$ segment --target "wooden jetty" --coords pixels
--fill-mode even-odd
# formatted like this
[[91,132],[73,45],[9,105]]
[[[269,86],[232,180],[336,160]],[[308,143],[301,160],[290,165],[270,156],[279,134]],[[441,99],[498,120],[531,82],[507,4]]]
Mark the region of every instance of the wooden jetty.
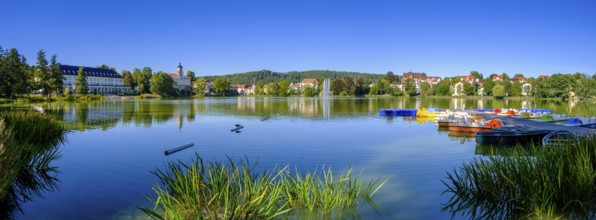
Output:
[[515,124],[535,128],[539,129],[552,130],[563,130],[575,133],[576,135],[583,136],[596,135],[596,130],[582,127],[575,127],[565,126],[537,121],[527,119],[508,116],[504,116],[491,114],[481,114],[487,119],[499,119],[505,123],[510,124]]

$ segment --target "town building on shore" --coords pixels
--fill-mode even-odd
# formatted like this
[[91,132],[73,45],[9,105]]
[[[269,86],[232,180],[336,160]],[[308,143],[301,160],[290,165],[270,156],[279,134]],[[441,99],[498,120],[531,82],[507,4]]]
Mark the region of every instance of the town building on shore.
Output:
[[180,91],[183,91],[190,92],[192,87],[191,86],[191,80],[190,78],[185,76],[183,72],[183,67],[180,62],[179,64],[176,73],[171,73],[167,74],[175,81],[175,88]]
[[[123,77],[115,71],[110,69],[106,69],[89,67],[83,67],[83,73],[86,79],[88,85],[89,93],[100,94],[118,94],[129,93],[131,92],[130,87],[123,86]],[[64,65],[60,65],[60,69],[63,75],[63,84],[64,88],[68,88],[71,93],[77,90],[75,84],[77,76],[78,76],[79,66]]]

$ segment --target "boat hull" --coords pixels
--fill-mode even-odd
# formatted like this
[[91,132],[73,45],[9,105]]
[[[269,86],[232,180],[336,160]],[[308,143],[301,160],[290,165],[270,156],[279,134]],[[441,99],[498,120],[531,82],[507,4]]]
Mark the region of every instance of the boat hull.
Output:
[[448,127],[450,125],[450,121],[437,121],[439,127]]
[[492,127],[486,126],[480,126],[464,125],[450,124],[449,127],[449,131],[471,132],[492,131]]
[[475,138],[477,144],[482,145],[508,146],[523,145],[534,143],[541,143],[543,138],[551,132],[551,130],[535,130],[517,131],[497,130],[499,131],[483,132],[477,132]]

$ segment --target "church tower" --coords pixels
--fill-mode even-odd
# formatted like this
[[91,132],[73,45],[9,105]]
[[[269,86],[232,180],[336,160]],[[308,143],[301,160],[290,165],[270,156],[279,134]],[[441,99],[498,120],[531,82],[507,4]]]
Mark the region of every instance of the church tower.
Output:
[[183,68],[181,64],[180,62],[177,68],[177,73],[179,76],[183,76]]

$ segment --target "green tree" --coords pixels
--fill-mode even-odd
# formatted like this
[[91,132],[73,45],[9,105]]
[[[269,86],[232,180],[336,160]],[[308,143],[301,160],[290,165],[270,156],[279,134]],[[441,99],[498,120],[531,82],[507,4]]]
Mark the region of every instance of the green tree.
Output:
[[522,83],[520,81],[516,81],[514,82],[513,82],[509,91],[510,96],[514,96],[517,97],[522,96]]
[[112,70],[116,72],[117,72],[116,68],[112,67],[109,66],[105,64],[102,64],[96,68],[103,69],[107,69]]
[[471,70],[470,75],[474,76],[475,79],[481,79],[483,78],[482,74],[477,71],[472,71]]
[[261,80],[257,81],[257,82],[255,86],[255,94],[258,95],[264,95],[264,86],[262,81]]
[[190,70],[188,70],[186,74],[186,78],[187,77],[191,79],[191,83],[195,81],[196,79],[195,72]]
[[225,96],[230,93],[228,91],[231,84],[230,80],[225,77],[219,77],[214,81],[213,86],[213,91],[217,94]]
[[77,94],[87,94],[88,92],[88,85],[86,77],[84,74],[84,69],[83,67],[79,67],[78,73],[75,84],[74,84],[76,91]]
[[126,70],[124,70],[122,71],[123,81],[123,85],[132,89],[134,89],[134,85],[135,87],[136,85],[131,72]]
[[274,96],[278,96],[280,95],[280,91],[279,84],[274,82],[272,82],[265,85],[266,96],[267,95]]
[[514,78],[525,78],[525,76],[524,75],[520,73],[516,73],[514,76]]
[[52,91],[56,93],[56,95],[62,95],[64,90],[63,85],[64,84],[63,79],[64,77],[62,72],[60,69],[60,65],[57,61],[57,55],[54,54],[51,59],[50,69],[51,81],[50,79]]
[[431,88],[431,84],[427,82],[422,82],[420,85],[420,94],[424,96],[430,95],[432,94],[428,94],[428,93]]
[[492,93],[495,98],[503,98],[505,95],[505,90],[504,86],[503,86],[499,84],[498,84],[494,86],[492,90]]
[[30,69],[26,62],[26,58],[18,53],[17,49],[11,49],[5,52],[0,46],[0,98],[6,98],[13,99],[17,97],[18,95],[27,93],[28,87],[28,82],[29,78],[27,73]]
[[596,79],[592,78],[591,78],[587,75],[582,74],[577,80],[573,90],[576,96],[580,98],[590,98],[596,96]]
[[283,80],[278,83],[279,88],[278,95],[281,96],[289,96],[290,94],[290,82],[287,80]]
[[152,75],[152,77],[150,81],[150,89],[151,93],[155,94],[160,95],[163,97],[170,97],[175,95],[176,91],[174,87],[175,83],[172,77],[171,77],[167,74],[162,72],[158,72],[158,73]]
[[132,75],[138,91],[140,95],[141,94],[148,93],[149,91],[150,84],[149,83],[149,79],[151,79],[151,77],[150,68],[145,67],[143,70],[136,68],[133,71]]
[[193,89],[195,94],[201,97],[205,95],[206,85],[207,87],[207,82],[205,78],[201,77],[196,80],[193,85]]
[[466,96],[473,96],[475,93],[475,89],[474,85],[470,84],[472,83],[466,82],[465,82],[463,86],[463,91]]
[[441,96],[446,96],[451,95],[451,79],[447,78],[443,79],[445,80],[442,80],[436,85],[435,94]]
[[317,90],[318,89],[316,89],[309,85],[306,85],[303,89],[302,94],[303,96],[310,97],[314,97],[318,95],[319,94]]
[[396,83],[397,79],[393,72],[392,71],[388,71],[386,74],[385,78],[389,81],[390,85],[392,83]]
[[339,79],[336,79],[331,82],[330,89],[332,91],[333,95],[339,95],[343,92],[345,92],[345,85],[343,81]]
[[369,93],[369,88],[368,83],[365,82],[363,78],[358,78],[355,83],[355,88],[354,95],[357,96],[362,96]]
[[36,73],[35,75],[36,79],[34,80],[37,82],[38,86],[42,91],[42,94],[48,98],[50,98],[52,90],[51,77],[48,66],[48,62],[45,56],[45,52],[41,49],[37,54],[37,63],[35,69]]
[[488,78],[484,79],[483,86],[485,95],[492,95],[492,88],[493,88],[495,84],[491,77],[486,77]]
[[350,77],[344,77],[343,81],[345,86],[345,90],[347,94],[348,95],[353,96],[351,95],[355,95],[356,85],[354,83],[353,79]]
[[410,96],[415,96],[416,94],[416,87],[414,83],[414,80],[410,78],[408,78],[405,82],[404,89],[407,95],[408,94]]

